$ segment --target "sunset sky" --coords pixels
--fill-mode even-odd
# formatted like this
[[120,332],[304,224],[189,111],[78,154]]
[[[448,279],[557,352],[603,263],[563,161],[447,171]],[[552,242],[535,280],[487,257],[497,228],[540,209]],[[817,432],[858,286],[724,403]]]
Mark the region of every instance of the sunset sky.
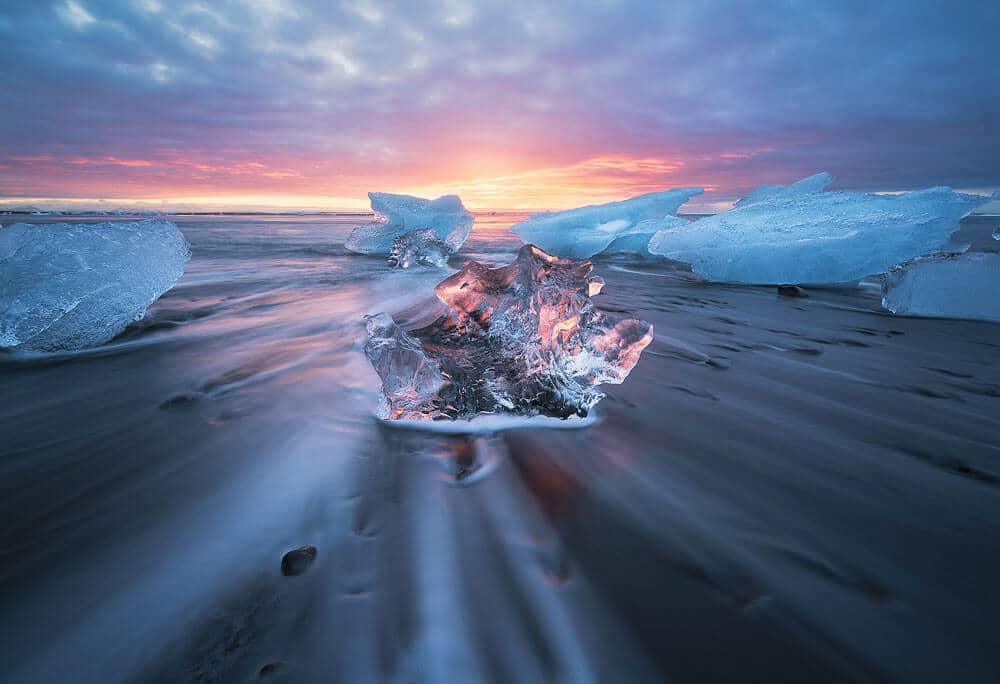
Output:
[[0,0],[0,204],[77,207],[133,205],[138,199],[172,207],[346,209],[367,207],[366,191],[381,190],[434,196],[455,191],[473,208],[557,208],[604,201],[669,187],[700,185],[710,190],[693,209],[718,207],[758,183],[790,181],[819,171],[833,172],[837,188],[894,191],[942,184],[977,191],[1000,189],[1000,2],[843,1],[837,2],[403,2],[243,0],[190,2],[161,0]]

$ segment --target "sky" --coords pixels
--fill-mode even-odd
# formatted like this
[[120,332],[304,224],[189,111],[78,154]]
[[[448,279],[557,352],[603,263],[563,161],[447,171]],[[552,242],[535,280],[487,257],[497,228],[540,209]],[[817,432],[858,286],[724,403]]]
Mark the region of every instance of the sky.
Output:
[[903,0],[815,2],[793,0],[760,2],[486,1],[401,2],[308,0],[0,0],[0,206],[329,209],[365,209],[369,189],[432,196],[457,192],[471,208],[562,208],[613,200],[669,187],[702,186],[708,191],[689,210],[718,208],[760,183],[784,183],[824,170],[834,174],[836,188],[889,192],[941,185],[976,191],[1000,189],[1000,2]]

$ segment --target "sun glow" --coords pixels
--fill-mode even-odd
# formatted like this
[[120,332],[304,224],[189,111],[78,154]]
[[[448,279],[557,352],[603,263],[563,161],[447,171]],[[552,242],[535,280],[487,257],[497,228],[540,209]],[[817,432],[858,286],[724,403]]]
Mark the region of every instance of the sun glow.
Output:
[[[367,191],[390,191],[432,198],[446,194],[457,194],[470,209],[557,209],[613,201],[673,187],[699,185],[710,192],[718,187],[687,177],[684,160],[655,157],[600,156],[560,165],[546,165],[512,172],[513,160],[500,156],[484,155],[479,175],[468,175],[467,169],[435,169],[393,180],[387,173],[368,170],[342,188],[343,177],[327,165],[284,159],[267,164],[253,159],[221,164],[183,159],[130,159],[114,157],[54,159],[49,156],[3,160],[37,173],[57,167],[77,169],[78,197],[48,196],[38,193],[18,193],[16,188],[7,188],[8,199],[0,199],[0,208],[30,207],[44,209],[93,210],[127,207],[172,211],[353,211],[368,209]],[[110,197],[99,194],[108,185],[127,190]],[[421,175],[431,179],[420,183]]]

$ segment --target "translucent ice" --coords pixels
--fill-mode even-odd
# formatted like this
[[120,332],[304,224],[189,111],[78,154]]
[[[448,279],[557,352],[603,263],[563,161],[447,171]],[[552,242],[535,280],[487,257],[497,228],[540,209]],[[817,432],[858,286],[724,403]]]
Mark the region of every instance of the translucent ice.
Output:
[[882,277],[882,302],[884,307],[897,314],[937,317],[1000,320],[1000,253],[967,252],[962,254],[940,254],[917,258],[893,268]]
[[787,186],[762,186],[740,201],[732,210],[688,224],[673,226],[656,233],[649,242],[649,251],[690,264],[695,272],[711,281],[756,284],[845,284],[888,270],[891,266],[920,255],[941,251],[962,218],[986,199],[940,187],[898,195],[880,195],[841,191],[823,192],[832,179],[828,174],[819,174]]
[[680,206],[694,196],[703,193],[703,188],[681,188],[646,194],[622,201],[583,207],[560,212],[536,214],[511,228],[524,242],[534,244],[554,255],[576,259],[585,259],[603,252],[619,252],[648,254],[646,247],[651,236],[659,230],[688,223],[674,215]]
[[430,326],[408,332],[399,327],[387,313],[368,318],[367,356],[384,383],[380,417],[388,419],[456,419],[487,413],[556,417],[583,416],[603,397],[595,385],[623,382],[652,338],[652,326],[639,320],[610,321],[594,309],[590,298],[604,283],[590,276],[591,264],[554,257],[532,245],[524,245],[513,263],[495,269],[474,261],[438,285],[435,292],[448,311]]
[[92,224],[13,225],[0,229],[0,346],[37,350],[79,349],[103,343],[118,335],[129,323],[142,317],[147,307],[173,285],[182,274],[191,253],[187,242],[175,225],[164,220],[146,220],[138,222],[115,222]]
[[759,186],[737,202],[734,207],[746,206],[762,200],[808,194],[821,193],[832,183],[833,179],[831,174],[823,172],[800,180],[787,186],[766,184]]
[[446,266],[450,253],[447,245],[438,238],[436,233],[430,229],[421,229],[409,232],[394,238],[388,260],[391,265],[403,268],[408,268],[414,266],[425,266],[442,268]]
[[396,324],[392,317],[385,312],[367,318],[366,323],[368,338],[365,348],[365,354],[382,380],[382,404],[379,409],[380,417],[398,419],[420,419],[427,412],[430,399],[436,396],[446,382],[438,363],[428,356],[417,340]]
[[457,252],[470,234],[474,219],[473,215],[466,210],[457,196],[450,195],[431,200],[411,196],[385,193],[369,193],[371,206],[377,217],[375,222],[359,227],[352,232],[345,245],[348,250],[364,254],[389,254],[395,238],[411,231],[421,229],[431,229],[452,253]]

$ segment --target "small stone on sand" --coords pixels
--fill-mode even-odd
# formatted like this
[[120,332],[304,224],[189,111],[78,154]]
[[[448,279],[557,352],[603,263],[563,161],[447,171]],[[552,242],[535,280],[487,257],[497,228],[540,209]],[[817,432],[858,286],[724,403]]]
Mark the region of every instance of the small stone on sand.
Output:
[[777,287],[778,296],[793,297],[807,297],[806,292],[801,287],[793,285],[782,285]]
[[297,549],[287,552],[282,559],[281,566],[281,571],[283,575],[290,576],[295,576],[303,574],[310,566],[316,558],[317,550],[315,546],[304,546]]
[[272,674],[278,670],[284,667],[285,663],[282,661],[275,661],[266,664],[262,666],[259,672],[259,677],[264,677]]

